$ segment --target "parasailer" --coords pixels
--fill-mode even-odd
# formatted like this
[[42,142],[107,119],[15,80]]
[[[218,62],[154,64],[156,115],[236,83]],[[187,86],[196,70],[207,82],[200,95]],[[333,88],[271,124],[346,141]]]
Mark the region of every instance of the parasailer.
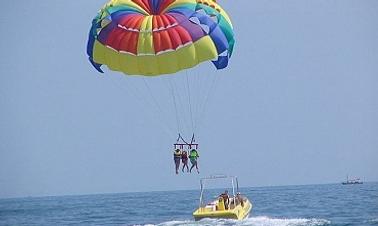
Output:
[[[89,60],[96,70],[103,73],[102,65],[106,65],[111,70],[121,72],[128,75],[137,75],[143,78],[176,73],[194,67],[202,62],[211,61],[217,69],[226,68],[233,51],[234,41],[233,29],[230,18],[215,0],[112,0],[104,5],[93,20],[88,39],[87,52]],[[194,120],[191,115],[192,131],[194,126]],[[176,110],[177,122],[180,116]],[[190,97],[188,105],[191,105]],[[177,128],[180,134],[181,128]]]
[[182,168],[182,172],[184,172],[185,166],[188,173],[189,172],[188,161],[188,155],[187,151],[183,150],[181,157],[182,163],[183,164]]
[[[197,173],[199,173],[198,165],[198,161],[199,155],[197,150],[195,149],[198,149],[198,143],[196,143],[194,133],[192,136],[190,143],[184,140],[184,138],[179,133],[177,140],[177,141],[174,145],[175,150],[174,154],[175,158],[174,157],[176,169],[176,174],[178,174],[177,167],[178,169],[180,162],[178,161],[177,163],[176,158],[176,156],[180,156],[183,164],[182,168],[182,172],[184,172],[184,168],[186,167],[188,172],[192,173],[191,172],[194,167],[196,167]],[[189,171],[188,163],[188,159],[190,159],[192,165]],[[188,152],[184,150],[186,149],[190,151],[188,156]]]
[[190,153],[189,157],[192,165],[190,169],[190,173],[195,166],[196,169],[198,174],[199,172],[198,163],[197,161],[199,157],[198,151],[196,149],[192,149],[190,152]]
[[182,153],[180,149],[176,149],[173,154],[174,159],[173,157],[173,159],[175,164],[175,171],[177,175],[178,173],[179,168],[182,155]]

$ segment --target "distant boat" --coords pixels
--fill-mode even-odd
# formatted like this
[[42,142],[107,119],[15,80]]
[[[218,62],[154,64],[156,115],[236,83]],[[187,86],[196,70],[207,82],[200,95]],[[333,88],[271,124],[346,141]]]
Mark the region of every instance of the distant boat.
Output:
[[355,178],[349,179],[349,177],[347,174],[347,180],[341,183],[344,185],[360,184],[364,184],[363,183],[360,178]]

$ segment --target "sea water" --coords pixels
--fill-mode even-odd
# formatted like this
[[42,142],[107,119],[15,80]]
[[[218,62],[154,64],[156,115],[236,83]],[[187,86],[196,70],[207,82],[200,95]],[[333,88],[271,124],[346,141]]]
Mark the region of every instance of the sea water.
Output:
[[229,220],[205,219],[195,222],[191,214],[198,206],[199,190],[111,194],[95,195],[16,198],[8,199],[0,199],[0,225],[147,225],[173,226],[178,225],[237,225],[244,226],[248,225],[261,226],[313,226],[318,225],[353,226],[378,225],[378,183],[367,183],[360,185],[343,185],[339,184],[271,187],[247,188],[240,188],[241,192],[253,202],[253,208],[249,217],[243,221]]

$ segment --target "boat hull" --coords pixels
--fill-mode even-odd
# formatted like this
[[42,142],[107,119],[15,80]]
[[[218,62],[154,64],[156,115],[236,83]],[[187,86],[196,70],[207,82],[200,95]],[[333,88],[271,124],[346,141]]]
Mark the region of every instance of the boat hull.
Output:
[[342,185],[352,185],[359,184],[363,184],[363,182],[342,182]]
[[240,204],[231,209],[227,210],[214,210],[202,207],[198,208],[194,213],[193,211],[193,216],[196,221],[200,220],[204,218],[213,218],[230,219],[234,219],[241,220],[247,217],[249,214],[252,208],[252,204],[247,198],[242,207],[241,204]]

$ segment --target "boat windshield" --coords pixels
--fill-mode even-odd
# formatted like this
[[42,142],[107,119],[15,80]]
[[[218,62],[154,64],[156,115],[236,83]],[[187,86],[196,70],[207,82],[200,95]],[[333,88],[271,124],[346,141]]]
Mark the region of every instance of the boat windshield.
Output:
[[221,195],[227,194],[230,199],[233,199],[238,191],[238,184],[237,179],[236,177],[222,176],[211,176],[213,177],[206,178],[202,178],[201,181],[201,186],[200,207],[202,207],[211,205],[215,205],[217,200],[219,199]]

